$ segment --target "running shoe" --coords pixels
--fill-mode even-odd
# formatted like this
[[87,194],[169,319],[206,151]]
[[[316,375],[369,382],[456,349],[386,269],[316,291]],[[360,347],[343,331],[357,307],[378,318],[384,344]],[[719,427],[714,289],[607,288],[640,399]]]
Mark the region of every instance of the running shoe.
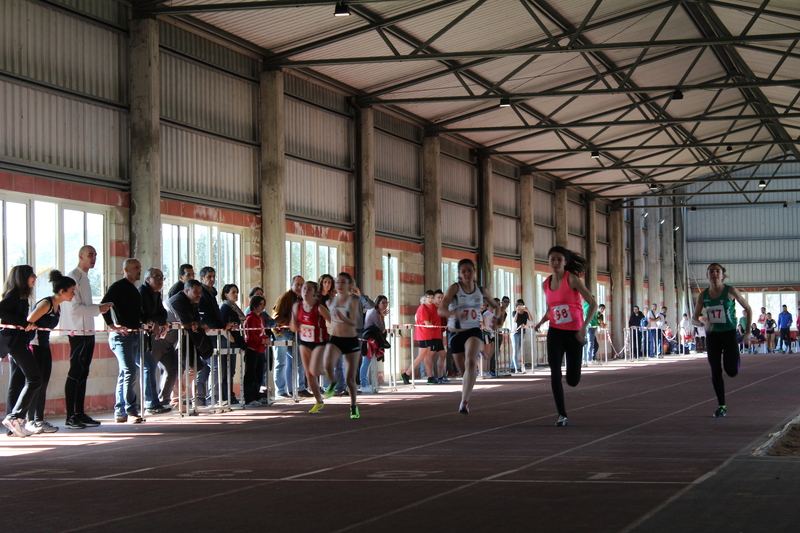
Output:
[[[70,429],[84,429],[88,426],[80,420],[77,415],[73,415],[68,417],[64,426]],[[119,421],[119,419],[116,420]]]
[[401,374],[401,377],[405,386],[411,384],[411,380],[410,376],[406,373],[405,372]]
[[468,403],[467,401],[462,401],[460,404],[459,408],[459,412],[466,415],[469,414],[469,410]]
[[437,379],[434,377],[429,377],[427,380],[427,384],[430,385],[435,385],[439,383]]
[[331,382],[328,386],[325,391],[324,397],[327,399],[333,397],[336,392],[336,382]]
[[720,406],[719,406],[715,412],[714,411],[713,417],[717,418],[721,418],[726,416],[727,411],[726,406],[722,405]]
[[147,414],[153,415],[157,415],[167,413],[171,411],[171,407],[165,407],[160,405],[156,405],[155,407],[149,408],[146,409]]
[[97,427],[101,425],[100,422],[90,417],[84,413],[74,415],[87,427]]
[[556,423],[555,426],[564,427],[568,425],[568,421],[567,417],[561,415],[560,414]]
[[357,405],[351,405],[350,408],[350,418],[353,419],[359,419],[360,417],[360,413]]
[[16,436],[21,437],[26,437],[30,434],[25,428],[21,420],[17,418],[8,416],[2,420],[2,424],[10,431]]
[[137,414],[133,413],[135,414],[128,414],[127,417],[127,423],[134,424],[140,424],[144,422],[143,418]]
[[35,421],[29,421],[25,423],[25,429],[32,434],[39,434],[43,432],[43,428],[37,426]]
[[46,421],[36,421],[35,423],[37,427],[41,427],[43,433],[54,433],[60,430],[59,426],[55,426]]
[[438,382],[442,384],[447,383],[451,382],[450,381],[447,377],[441,377],[443,378],[438,378]]
[[259,401],[257,399],[246,404],[246,407],[256,408],[257,407],[262,407],[262,403]]
[[318,413],[323,409],[324,405],[325,404],[321,402],[317,402],[309,411],[309,413],[314,414]]
[[313,397],[313,394],[309,391],[305,389],[298,391],[298,397],[309,398]]

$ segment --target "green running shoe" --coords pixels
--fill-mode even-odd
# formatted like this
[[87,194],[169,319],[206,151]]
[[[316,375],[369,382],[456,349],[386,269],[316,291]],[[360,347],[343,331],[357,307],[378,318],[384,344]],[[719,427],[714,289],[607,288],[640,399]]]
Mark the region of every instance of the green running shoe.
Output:
[[725,417],[727,412],[726,406],[722,405],[720,406],[719,406],[717,410],[714,412],[713,417],[718,418]]
[[327,399],[333,397],[335,393],[335,388],[337,384],[337,382],[333,382],[328,385],[328,386],[325,391],[324,397]]
[[350,418],[352,419],[356,419],[360,418],[360,413],[357,405],[351,405],[350,408]]

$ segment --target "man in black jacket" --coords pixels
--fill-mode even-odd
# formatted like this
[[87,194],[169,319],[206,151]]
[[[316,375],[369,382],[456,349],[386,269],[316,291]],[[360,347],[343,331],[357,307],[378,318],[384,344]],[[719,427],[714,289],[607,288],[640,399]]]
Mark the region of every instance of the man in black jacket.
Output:
[[638,358],[645,352],[644,347],[644,333],[642,329],[643,320],[646,320],[644,315],[638,306],[634,306],[632,314],[629,318],[628,325],[630,333],[630,342],[632,349],[632,356]]
[[176,294],[183,291],[184,289],[185,282],[191,279],[195,279],[195,274],[193,266],[190,264],[181,264],[178,271],[179,275],[178,281],[172,286],[168,292],[168,298],[170,298]]
[[144,336],[145,368],[144,374],[145,384],[145,401],[146,409],[149,414],[161,414],[171,411],[171,407],[162,405],[161,395],[156,380],[156,366],[159,362],[164,370],[162,380],[168,396],[174,385],[177,368],[177,362],[174,347],[169,354],[160,348],[156,355],[156,346],[163,348],[163,343],[159,343],[159,339],[163,339],[167,331],[167,312],[162,303],[163,272],[154,266],[147,270],[144,281],[138,289],[142,299],[142,321],[151,331]]
[[[214,267],[206,266],[199,271],[200,282],[202,286],[202,295],[199,304],[199,309],[201,317],[201,323],[209,329],[216,330],[226,330],[231,328],[232,324],[225,323],[222,319],[221,312],[217,299],[217,291],[215,287],[216,279],[216,273]],[[220,380],[216,378],[209,389],[214,391],[214,396],[220,401],[227,401],[227,381],[229,364],[227,355],[222,355],[220,365],[214,364],[214,375],[220,370],[222,373],[221,380],[223,387],[221,398],[218,389]],[[213,334],[210,339],[213,346],[217,349],[217,337]],[[210,359],[205,361],[208,366],[214,363]],[[235,363],[235,359],[231,358],[231,362]],[[211,400],[211,394],[207,399]]]
[[202,325],[198,305],[202,297],[202,287],[199,281],[193,279],[186,282],[184,290],[177,293],[169,299],[169,305],[185,332],[184,337],[190,340],[195,352],[198,356],[196,362],[186,357],[188,365],[196,365],[196,388],[195,395],[198,405],[204,406],[206,402],[206,385],[209,369],[204,360],[211,359],[213,347],[205,334],[207,327]]

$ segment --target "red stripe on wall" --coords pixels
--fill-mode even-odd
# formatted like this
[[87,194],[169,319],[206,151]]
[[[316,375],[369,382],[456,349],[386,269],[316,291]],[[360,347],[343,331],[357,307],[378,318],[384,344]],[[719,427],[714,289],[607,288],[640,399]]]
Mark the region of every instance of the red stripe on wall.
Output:
[[130,257],[130,243],[127,241],[123,241],[113,240],[109,242],[109,255],[112,257],[121,257],[126,258]]
[[126,193],[83,184],[77,184],[7,172],[0,172],[0,189],[27,194],[33,194],[68,200],[73,200],[117,207],[130,207],[130,195]]
[[420,305],[400,305],[399,309],[401,316],[408,317],[414,317],[419,306]]
[[406,273],[399,273],[399,279],[401,283],[417,285],[424,285],[424,276],[418,274]]
[[379,248],[394,250],[405,251],[416,253],[423,253],[424,247],[422,244],[406,241],[395,239],[393,239],[377,236],[375,240],[375,246]]
[[257,270],[261,268],[261,258],[256,255],[245,255],[245,267],[249,269],[255,269]]
[[597,277],[597,281],[606,282],[611,282],[611,280],[610,276],[604,275],[598,275]]
[[[52,343],[51,346],[52,359],[54,362],[59,361],[68,361],[70,354],[70,347],[68,343]],[[114,359],[115,356],[108,345],[107,340],[96,340],[96,341],[93,359]]]
[[286,232],[292,234],[343,242],[354,242],[354,233],[349,231],[324,227],[286,220]]
[[521,261],[517,260],[508,259],[506,258],[494,257],[493,260],[495,266],[500,266],[510,268],[517,268],[517,269],[521,268]]
[[442,258],[454,259],[459,260],[464,258],[468,258],[472,260],[477,263],[478,259],[477,254],[473,253],[454,250],[446,248],[442,248]]

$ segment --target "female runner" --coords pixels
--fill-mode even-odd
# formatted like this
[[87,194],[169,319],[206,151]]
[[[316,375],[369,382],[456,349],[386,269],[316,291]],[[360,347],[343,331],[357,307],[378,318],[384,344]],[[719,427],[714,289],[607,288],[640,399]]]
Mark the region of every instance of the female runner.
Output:
[[458,264],[459,281],[450,286],[439,305],[438,314],[447,318],[448,344],[458,367],[462,374],[462,396],[458,411],[463,414],[469,414],[468,403],[476,380],[478,363],[483,342],[481,326],[481,307],[484,301],[494,312],[494,319],[490,325],[494,330],[494,325],[501,315],[501,310],[488,290],[475,283],[476,268],[471,259],[462,259]]
[[355,286],[352,276],[346,272],[342,272],[337,276],[335,285],[336,296],[330,300],[329,304],[331,324],[330,338],[325,348],[324,359],[325,374],[330,383],[326,389],[325,398],[330,398],[335,394],[336,384],[334,373],[335,362],[344,354],[346,365],[346,380],[350,401],[350,418],[355,419],[361,418],[357,403],[357,392],[356,377],[359,367],[361,355],[361,346],[356,330],[359,308],[358,298],[350,293]]
[[317,293],[317,283],[308,280],[303,286],[301,292],[302,300],[296,303],[293,308],[291,326],[292,332],[298,332],[300,343],[300,352],[303,365],[307,375],[307,383],[316,401],[309,413],[315,414],[320,412],[324,405],[320,390],[318,377],[322,374],[322,361],[324,349],[329,337],[326,325],[326,321],[330,320],[329,310],[319,301]]
[[[52,369],[52,356],[50,346],[50,332],[39,329],[30,344],[31,348],[42,378],[42,383],[35,400],[28,409],[26,429],[34,433],[50,433],[58,431],[58,427],[51,424],[44,419],[44,412],[46,400],[46,393]],[[49,280],[52,285],[53,295],[42,299],[37,303],[28,318],[28,322],[36,324],[37,328],[56,328],[60,318],[60,303],[65,302],[71,302],[75,294],[76,282],[71,278],[63,275],[58,270],[52,269],[49,274]]]
[[[747,301],[736,288],[723,283],[726,269],[718,263],[711,263],[707,269],[707,278],[711,285],[698,296],[692,321],[697,325],[703,325],[699,320],[704,307],[707,311],[707,355],[711,368],[712,382],[718,401],[718,407],[712,416],[719,418],[726,416],[727,411],[723,378],[722,374],[723,370],[731,377],[735,377],[738,373],[740,365],[740,356],[736,334],[737,321],[734,299],[745,309],[748,323],[752,323],[752,311]],[[751,336],[749,331],[744,331],[742,342],[747,344]]]
[[542,324],[549,321],[550,325],[547,334],[547,343],[548,363],[551,373],[551,386],[559,415],[555,426],[568,426],[567,414],[565,407],[561,367],[566,354],[566,381],[569,386],[574,387],[580,382],[583,347],[586,343],[586,337],[588,322],[583,320],[583,313],[581,299],[589,303],[588,317],[596,316],[597,306],[595,299],[579,277],[587,269],[587,262],[582,256],[563,247],[555,246],[548,251],[548,260],[553,273],[543,283],[547,306],[545,314],[535,327],[537,332]]

